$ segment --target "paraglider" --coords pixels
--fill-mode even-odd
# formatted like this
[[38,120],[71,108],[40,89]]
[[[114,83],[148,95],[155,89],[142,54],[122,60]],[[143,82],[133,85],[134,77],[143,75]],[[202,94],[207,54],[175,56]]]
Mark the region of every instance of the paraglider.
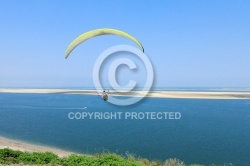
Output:
[[107,28],[102,28],[100,29],[92,30],[82,34],[82,35],[79,36],[74,40],[70,43],[66,50],[65,57],[66,59],[73,50],[75,48],[80,44],[91,38],[98,36],[105,35],[117,35],[122,36],[131,40],[138,45],[143,52],[144,52],[144,49],[142,45],[136,38],[129,34],[123,31],[115,29]]
[[[115,29],[107,28],[100,28],[102,29],[98,29],[92,30],[82,34],[73,40],[69,45],[66,50],[65,55],[66,60],[67,58],[74,49],[80,44],[86,41],[87,40],[97,36],[106,35],[116,35],[124,37],[132,41],[139,46],[139,47],[144,53],[144,49],[142,45],[136,38],[129,34],[123,31]],[[102,97],[104,101],[107,101],[108,99],[108,93],[104,90],[103,89]]]

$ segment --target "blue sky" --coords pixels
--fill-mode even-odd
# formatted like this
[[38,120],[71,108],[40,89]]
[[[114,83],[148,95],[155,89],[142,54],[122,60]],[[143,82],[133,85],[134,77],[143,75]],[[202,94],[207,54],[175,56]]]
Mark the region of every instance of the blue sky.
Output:
[[[64,57],[64,53],[69,43],[79,35],[89,30],[106,27],[121,29],[135,36],[143,45],[154,66],[155,74],[154,87],[250,87],[250,1],[244,0],[207,0],[149,1],[145,2],[137,1],[54,1],[45,0],[41,1],[11,1],[0,1],[0,87],[92,87],[92,71],[95,61],[100,53],[109,47],[118,44],[136,45],[125,38],[114,36],[105,36],[94,38],[79,46],[66,61]],[[129,80],[130,76],[125,69],[121,74],[124,81]]]

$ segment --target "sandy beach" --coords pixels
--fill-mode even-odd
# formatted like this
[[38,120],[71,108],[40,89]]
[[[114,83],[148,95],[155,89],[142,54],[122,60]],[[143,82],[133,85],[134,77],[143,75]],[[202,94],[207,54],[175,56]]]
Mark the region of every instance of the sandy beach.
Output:
[[76,153],[59,149],[51,147],[46,146],[42,146],[28,143],[17,140],[11,139],[4,137],[0,136],[0,149],[6,148],[10,148],[10,149],[23,151],[30,152],[52,152],[56,154],[60,157],[66,157],[70,155],[71,154],[76,154]]
[[[191,91],[150,91],[147,95],[147,97],[168,98],[182,98],[203,99],[250,99],[250,92],[241,92],[243,91],[237,92],[211,92]],[[76,94],[95,95],[99,95],[97,91],[95,90],[82,90],[62,89],[29,89],[9,88],[0,88],[0,93],[34,93],[55,94]],[[140,96],[146,93],[146,92],[141,91],[121,92],[110,91],[109,95],[114,96]]]

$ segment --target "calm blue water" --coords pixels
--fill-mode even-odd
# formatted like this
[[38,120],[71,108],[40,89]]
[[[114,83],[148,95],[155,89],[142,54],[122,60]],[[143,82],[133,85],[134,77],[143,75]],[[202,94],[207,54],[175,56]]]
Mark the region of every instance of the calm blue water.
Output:
[[[82,153],[91,153],[101,152],[105,149],[114,152],[122,154],[128,152],[151,159],[159,159],[164,160],[168,158],[177,158],[184,161],[188,164],[193,163],[207,164],[216,163],[233,163],[237,165],[250,165],[250,100],[218,100],[184,99],[167,99],[147,98],[135,105],[127,107],[122,107],[114,106],[101,100],[102,99],[98,96],[59,94],[16,94],[0,93],[0,135],[39,144],[51,146]],[[74,120],[68,120],[68,112],[82,112],[84,111],[118,112],[133,111],[138,112],[162,111],[166,112],[177,111],[181,113],[182,117],[180,120]]]

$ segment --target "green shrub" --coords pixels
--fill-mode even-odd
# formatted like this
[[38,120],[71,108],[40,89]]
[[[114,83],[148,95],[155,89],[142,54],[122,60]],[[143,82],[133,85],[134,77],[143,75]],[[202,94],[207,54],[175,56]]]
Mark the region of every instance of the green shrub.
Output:
[[48,164],[52,162],[53,161],[57,160],[58,156],[50,152],[34,152],[32,153],[22,153],[18,158],[19,161],[25,164]]
[[[101,166],[99,165],[106,166],[146,166],[144,165],[151,166],[185,166],[184,162],[177,159],[167,159],[164,163],[158,160],[154,161],[150,161],[144,158],[136,158],[134,154],[126,153],[126,157],[121,156],[114,153],[109,153],[105,152],[100,154],[92,155],[94,156],[78,155],[74,154],[64,158],[60,158],[53,153],[49,152],[34,152],[32,153],[17,151],[5,148],[6,149],[0,149],[0,165],[22,164],[33,165],[38,165],[73,166]],[[189,166],[203,166],[198,164],[193,164]],[[212,164],[209,166],[222,166],[220,165]],[[229,164],[229,166],[233,166],[233,164]]]
[[163,166],[185,166],[184,162],[181,161],[175,158],[174,159],[170,158],[171,159],[168,159],[165,161]]
[[69,157],[58,159],[58,164],[65,166],[69,166],[82,165],[86,165],[86,166],[90,165],[94,165],[95,161],[95,159],[89,156],[80,156],[73,154],[74,155],[70,155]]
[[22,152],[21,151],[17,151],[6,148],[2,149],[1,148],[0,155],[1,160],[2,159],[10,157],[16,158],[19,157]]
[[103,154],[97,161],[99,165],[104,165],[109,166],[107,165],[116,166],[124,166],[128,165],[135,166],[143,166],[144,164],[138,161],[130,160],[127,159],[122,157],[123,156],[120,156],[116,154],[111,154],[111,153],[109,154]]
[[0,163],[2,164],[4,163],[9,164],[14,163],[18,163],[18,159],[17,159],[22,153],[21,151],[17,151],[6,148],[5,149],[1,149],[0,152]]

